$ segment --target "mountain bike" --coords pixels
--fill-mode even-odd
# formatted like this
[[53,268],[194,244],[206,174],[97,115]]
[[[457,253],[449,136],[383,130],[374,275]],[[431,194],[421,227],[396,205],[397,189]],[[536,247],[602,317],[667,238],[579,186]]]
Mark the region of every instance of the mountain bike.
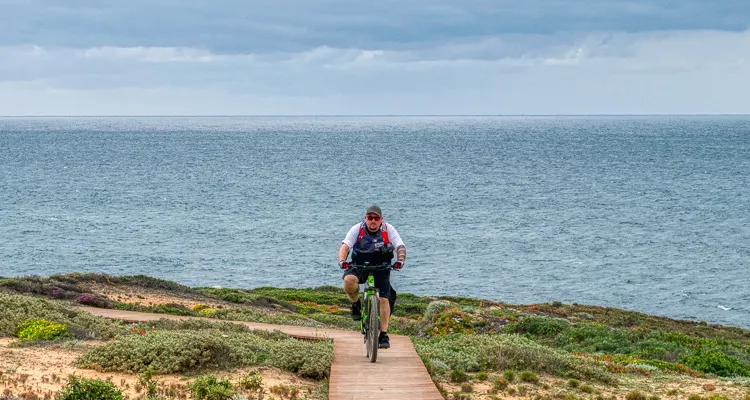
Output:
[[379,291],[375,286],[374,276],[373,273],[377,271],[387,271],[393,269],[392,265],[388,263],[373,265],[366,263],[363,265],[355,265],[366,278],[363,291],[359,294],[363,297],[360,299],[362,306],[361,331],[363,334],[367,352],[367,357],[372,363],[376,362],[378,349],[380,330],[380,296]]

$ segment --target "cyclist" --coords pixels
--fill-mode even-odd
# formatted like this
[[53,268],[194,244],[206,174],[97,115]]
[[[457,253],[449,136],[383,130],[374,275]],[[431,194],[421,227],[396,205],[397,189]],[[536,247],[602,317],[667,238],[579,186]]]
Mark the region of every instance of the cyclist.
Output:
[[[355,225],[349,230],[340,247],[338,258],[340,267],[345,270],[343,277],[345,291],[352,302],[352,318],[358,321],[361,317],[361,303],[358,296],[359,284],[364,284],[367,278],[356,266],[368,262],[372,265],[390,263],[396,252],[396,261],[393,265],[393,269],[401,269],[404,265],[406,254],[406,248],[403,241],[395,228],[382,220],[382,212],[380,207],[375,204],[366,209],[364,222]],[[389,339],[387,333],[391,307],[388,300],[391,296],[390,271],[375,271],[373,274],[376,288],[380,291],[380,300],[381,332],[378,340],[379,348],[386,349],[390,347]],[[352,252],[351,265],[347,260],[350,249]]]

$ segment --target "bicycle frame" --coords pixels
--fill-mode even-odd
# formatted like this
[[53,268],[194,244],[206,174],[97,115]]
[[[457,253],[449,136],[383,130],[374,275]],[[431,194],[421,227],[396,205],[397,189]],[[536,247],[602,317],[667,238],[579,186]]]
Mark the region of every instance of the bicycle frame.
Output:
[[366,345],[368,359],[372,362],[376,362],[379,342],[381,317],[380,314],[380,301],[379,290],[375,287],[374,272],[379,271],[392,270],[391,264],[385,264],[372,266],[366,264],[359,267],[361,272],[367,274],[367,278],[365,282],[361,300],[362,308],[362,317],[360,321],[360,325],[361,331],[364,335],[364,341]]
[[[371,270],[367,278],[363,292],[363,302],[362,300],[363,309],[361,323],[360,327],[363,334],[366,332],[366,322],[369,315],[370,306],[370,302],[373,298],[378,301],[377,303],[379,309],[379,290],[375,288],[374,277]],[[378,314],[378,324],[380,321],[380,317]]]

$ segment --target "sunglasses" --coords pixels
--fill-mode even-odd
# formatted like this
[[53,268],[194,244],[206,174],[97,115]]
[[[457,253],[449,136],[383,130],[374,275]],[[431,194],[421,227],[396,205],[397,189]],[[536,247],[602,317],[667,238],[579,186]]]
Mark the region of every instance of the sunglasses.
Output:
[[367,215],[366,218],[369,221],[380,221],[382,218],[380,216],[374,215]]

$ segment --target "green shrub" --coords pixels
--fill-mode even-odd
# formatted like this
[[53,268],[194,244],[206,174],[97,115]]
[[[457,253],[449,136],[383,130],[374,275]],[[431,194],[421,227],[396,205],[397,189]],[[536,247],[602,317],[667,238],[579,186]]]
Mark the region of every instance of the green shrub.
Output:
[[465,382],[461,384],[461,391],[467,393],[471,393],[473,390],[473,386],[472,384],[468,382]]
[[476,376],[477,380],[481,381],[485,381],[489,379],[489,375],[485,372],[484,371],[480,371]]
[[429,321],[451,306],[450,302],[442,300],[434,301],[428,304],[426,308],[423,316],[425,320]]
[[174,373],[213,367],[219,368],[228,367],[233,364],[231,349],[221,338],[221,334],[212,334],[207,331],[192,332],[180,331],[169,332],[163,331],[154,331],[141,336],[137,335],[123,337],[117,340],[92,349],[79,358],[77,365],[83,368],[91,368],[104,372],[116,371],[134,373],[145,372],[149,367],[158,373]]
[[216,288],[199,288],[203,293],[222,300],[234,303],[242,303],[246,299],[250,298],[251,296],[245,292],[238,289]]
[[632,391],[628,393],[627,393],[625,397],[626,400],[646,400],[646,396],[642,393],[638,391]]
[[53,340],[67,337],[67,327],[62,324],[58,324],[42,319],[31,319],[33,320],[28,320],[18,326],[15,333],[15,336],[22,340]]
[[[322,287],[302,289],[265,287],[255,288],[248,292],[255,297],[264,297],[264,298],[278,301],[280,300],[285,302],[296,301],[304,303],[309,302],[323,305],[337,305],[340,307],[349,307],[351,303],[347,296],[340,287],[328,286],[322,286]],[[399,298],[403,297],[399,294]]]
[[537,343],[527,338],[515,334],[503,335],[491,335],[477,334],[475,335],[455,335],[435,337],[428,339],[414,339],[415,349],[423,359],[432,359],[441,360],[452,369],[458,369],[469,372],[483,371],[498,371],[506,369],[526,369],[538,372],[544,372],[561,376],[568,374],[573,374],[607,383],[615,383],[616,379],[610,374],[602,370],[595,361],[578,357]]
[[235,332],[231,330],[203,329],[196,331],[159,331],[149,332],[141,336],[137,335],[126,336],[104,345],[89,350],[76,363],[82,368],[92,368],[100,371],[143,372],[150,368],[159,373],[171,373],[193,371],[208,368],[225,368],[246,365],[266,365],[297,373],[301,376],[316,379],[328,377],[333,358],[333,350],[332,343],[327,341],[315,342],[303,342],[278,332],[255,331],[245,332]]
[[73,375],[69,377],[66,385],[58,395],[57,399],[62,400],[123,400],[123,396],[122,391],[118,389],[109,381],[98,379],[87,379]]
[[701,396],[698,394],[690,394],[687,400],[703,400],[702,396]]
[[700,348],[692,354],[681,359],[681,362],[690,367],[701,372],[710,373],[725,377],[734,376],[750,376],[750,369],[735,358],[721,352],[714,350]]
[[241,389],[249,391],[262,391],[262,386],[263,378],[258,371],[253,370],[248,373],[241,378],[239,385]]
[[266,363],[270,366],[293,372],[303,377],[319,380],[329,377],[331,367],[333,360],[333,343],[329,341],[324,341],[312,343],[289,338],[285,340],[273,343],[269,357]]
[[573,388],[578,388],[580,384],[580,381],[576,379],[571,379],[567,381],[567,386]]
[[580,386],[580,390],[585,393],[589,393],[589,394],[594,392],[594,388],[592,386],[585,384]]
[[544,316],[528,316],[523,318],[514,324],[515,332],[518,333],[527,333],[539,336],[549,336],[558,334],[570,328],[571,325],[569,321],[561,318],[552,318]]
[[455,369],[451,371],[450,378],[451,381],[457,383],[464,382],[468,380],[468,377],[466,373],[459,369]]
[[2,318],[0,318],[0,336],[15,336],[17,327],[28,320],[41,319],[58,324],[65,325],[67,333],[78,339],[109,339],[126,332],[125,328],[123,323],[95,316],[72,309],[67,305],[56,300],[52,301],[23,295],[12,295],[0,292],[0,310],[2,310]]
[[496,378],[493,384],[493,388],[497,390],[505,390],[508,386],[509,384],[507,380],[502,378]]
[[[172,331],[183,330],[190,331],[213,330],[219,330],[223,332],[246,333],[252,332],[248,327],[242,324],[227,322],[215,322],[199,319],[173,320],[174,319],[161,318],[161,319],[145,322],[138,325],[147,330],[167,330]],[[284,334],[281,334],[280,338],[288,337]]]
[[110,280],[115,283],[119,283],[137,287],[161,290],[165,290],[175,292],[196,294],[197,291],[189,287],[170,281],[144,275],[126,276],[114,277],[104,275]]
[[514,381],[515,379],[515,375],[514,371],[510,370],[505,370],[503,373],[503,378],[509,383]]
[[231,400],[234,396],[234,389],[231,383],[228,379],[219,380],[213,375],[198,377],[191,383],[187,386],[194,399],[199,400]]
[[569,351],[576,352],[593,353],[604,352],[608,353],[627,354],[633,353],[636,349],[635,343],[641,340],[638,334],[627,329],[612,329],[606,326],[596,323],[581,323],[562,332],[555,338],[557,346]]
[[527,371],[522,371],[519,375],[519,379],[524,382],[530,383],[534,383],[535,384],[539,382],[539,379],[536,373],[526,370]]

